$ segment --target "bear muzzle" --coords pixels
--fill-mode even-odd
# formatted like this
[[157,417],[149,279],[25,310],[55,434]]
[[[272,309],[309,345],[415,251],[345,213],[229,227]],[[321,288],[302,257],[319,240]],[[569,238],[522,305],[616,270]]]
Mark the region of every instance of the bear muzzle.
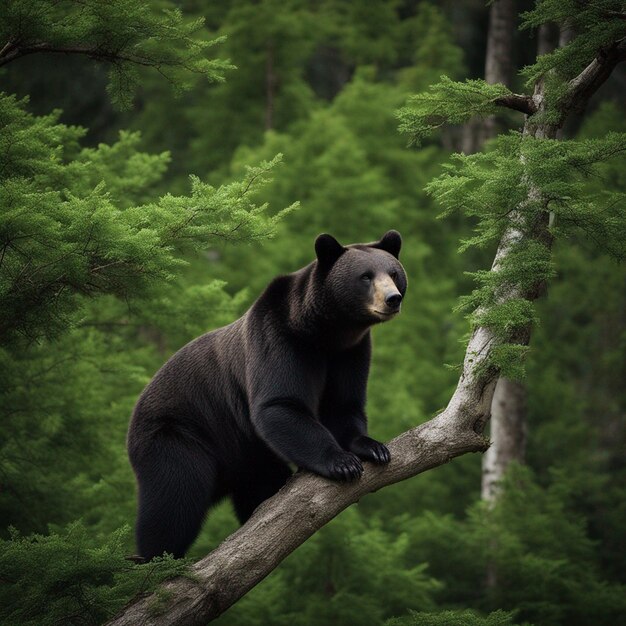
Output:
[[400,312],[401,303],[403,298],[392,279],[387,275],[375,278],[374,283],[373,301],[368,310],[382,320],[389,319]]

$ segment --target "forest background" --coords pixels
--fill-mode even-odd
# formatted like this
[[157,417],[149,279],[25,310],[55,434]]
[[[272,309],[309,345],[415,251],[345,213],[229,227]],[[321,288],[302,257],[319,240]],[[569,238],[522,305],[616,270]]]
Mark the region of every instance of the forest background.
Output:
[[[169,355],[197,335],[238,318],[274,276],[297,269],[313,259],[313,240],[321,232],[330,232],[344,243],[375,240],[391,227],[401,231],[409,289],[400,318],[374,330],[374,356],[368,396],[371,435],[385,441],[430,417],[444,406],[455,386],[470,324],[456,304],[474,285],[466,273],[488,267],[495,251],[489,245],[459,254],[459,242],[472,234],[473,222],[456,215],[437,220],[443,208],[424,190],[455,151],[480,149],[475,126],[446,127],[412,148],[398,131],[397,112],[411,95],[425,90],[443,74],[455,80],[484,77],[490,7],[478,0],[455,2],[262,0],[258,2],[188,0],[171,19],[196,42],[222,40],[187,60],[187,69],[137,66],[134,72],[77,54],[28,54],[0,69],[0,165],[2,221],[0,340],[0,514],[3,539],[0,561],[0,616],[6,624],[102,623],[134,594],[181,567],[175,562],[136,566],[123,558],[133,552],[135,485],[124,447],[128,418],[140,390]],[[367,497],[324,527],[216,622],[224,625],[519,624],[613,625],[626,615],[626,469],[624,453],[626,390],[626,272],[599,243],[580,239],[573,245],[554,245],[556,275],[540,304],[524,378],[527,437],[524,457],[510,466],[496,503],[481,500],[481,457],[471,455]],[[626,130],[623,96],[626,78],[623,65],[562,132],[564,138],[590,139]],[[115,1],[100,6],[112,36],[124,37],[124,22],[160,15],[175,4],[160,0],[138,3]],[[238,527],[229,502],[211,512],[189,558],[202,557]],[[626,193],[625,163],[609,159],[584,178],[586,187]],[[511,30],[513,68],[534,63],[538,42],[537,29]],[[33,1],[8,3],[34,29],[57,17]],[[501,130],[520,128],[522,115],[497,120]],[[67,32],[84,27],[67,2]],[[524,78],[510,72],[513,91],[522,89]],[[517,12],[531,10],[535,3],[519,0]],[[154,40],[165,48],[169,30]]]

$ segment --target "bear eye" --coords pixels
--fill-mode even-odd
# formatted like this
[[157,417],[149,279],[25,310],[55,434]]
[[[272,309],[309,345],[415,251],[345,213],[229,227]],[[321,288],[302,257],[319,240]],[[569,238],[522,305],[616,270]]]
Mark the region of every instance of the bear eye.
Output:
[[392,279],[393,279],[397,278],[398,274],[396,270],[392,270],[389,274]]
[[368,273],[365,273],[360,276],[360,280],[364,281],[365,282],[370,282],[372,278],[372,277],[371,273],[367,272]]

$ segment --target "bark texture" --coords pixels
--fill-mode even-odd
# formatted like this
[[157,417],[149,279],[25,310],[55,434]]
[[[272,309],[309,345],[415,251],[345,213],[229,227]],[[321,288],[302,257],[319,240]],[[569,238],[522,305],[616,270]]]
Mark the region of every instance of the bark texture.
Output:
[[[275,496],[262,504],[248,522],[192,568],[193,580],[178,578],[161,586],[166,609],[159,613],[157,600],[153,594],[136,600],[109,624],[119,625],[170,625],[201,626],[217,617],[271,572],[284,558],[336,515],[368,493],[446,462],[462,453],[485,450],[486,441],[471,429],[471,423],[475,416],[468,414],[465,428],[450,423],[450,416],[444,412],[429,423],[403,434],[388,445],[392,455],[391,464],[382,468],[367,464],[361,480],[354,484],[340,485],[309,473],[299,473]],[[482,407],[488,411],[488,403],[483,401]]]
[[492,501],[498,496],[498,485],[512,461],[523,463],[525,457],[526,437],[527,428],[526,419],[526,401],[527,393],[526,388],[522,383],[504,378],[500,378],[496,386],[491,407],[490,434],[492,444],[483,457],[481,495],[483,500]]
[[[497,384],[491,409],[490,432],[491,446],[483,457],[482,466],[481,496],[485,501],[494,502],[498,494],[498,486],[511,462],[524,462],[527,432],[526,410],[527,406],[527,390],[523,383],[501,378]],[[570,112],[584,108],[589,98],[610,75],[616,63],[623,59],[626,52],[624,42],[618,42],[613,47],[601,52],[595,60],[577,77],[570,82],[567,97],[563,100],[561,112],[563,116],[558,123],[537,125],[530,123],[525,124],[524,133],[540,138],[555,138],[565,118]],[[563,28],[560,33],[553,25],[543,24],[539,30],[538,49],[538,56],[552,51],[559,41],[559,46],[566,45],[574,35],[570,28]],[[535,110],[542,111],[544,107],[544,86],[542,80],[536,87],[533,98]],[[496,571],[490,566],[487,577],[488,586],[496,586]],[[538,192],[529,180],[529,195],[537,199]],[[500,105],[516,108],[509,103],[501,102]]]
[[[498,372],[484,367],[496,340],[489,328],[475,328],[469,341],[458,385],[446,409],[431,420],[400,435],[388,444],[392,459],[389,465],[382,467],[365,463],[365,470],[360,481],[346,485],[337,484],[306,472],[300,473],[291,479],[280,492],[259,507],[248,522],[192,567],[193,579],[178,578],[163,584],[157,593],[135,598],[110,622],[109,626],[200,626],[216,618],[270,573],[282,560],[331,519],[365,495],[443,464],[467,452],[483,451],[489,446],[481,434],[490,412]],[[610,71],[625,54],[624,43],[617,43],[610,49],[605,51],[568,85],[568,93],[559,112],[562,118],[551,124],[535,124],[530,117],[524,125],[524,133],[539,138],[553,138],[570,110],[581,105],[608,76]],[[509,214],[509,225],[503,234],[491,271],[497,271],[502,260],[522,238],[529,237],[549,245],[548,214],[542,215],[530,229],[522,231],[519,226],[524,208],[523,204]],[[531,300],[536,298],[543,289],[538,283],[527,293],[511,290],[503,299],[521,295]],[[539,82],[532,99],[539,113],[545,108],[543,85]],[[522,328],[513,340],[526,344],[530,336],[530,328]],[[529,184],[528,198],[535,201],[538,191]]]
[[[490,433],[491,445],[482,459],[482,469],[481,492],[483,499],[493,500],[497,492],[497,486],[511,460],[523,461],[523,446],[518,436],[520,430],[525,432],[525,411],[521,410],[522,404],[525,408],[525,389],[522,384],[500,378],[497,384],[491,409]],[[501,83],[510,87],[513,66],[512,59],[513,41],[515,26],[516,9],[514,0],[500,0],[491,4],[488,40],[485,67],[485,80],[489,83]],[[478,150],[485,141],[496,136],[500,125],[496,116],[490,116],[483,121],[479,138]],[[510,108],[515,108],[509,103],[502,103]]]

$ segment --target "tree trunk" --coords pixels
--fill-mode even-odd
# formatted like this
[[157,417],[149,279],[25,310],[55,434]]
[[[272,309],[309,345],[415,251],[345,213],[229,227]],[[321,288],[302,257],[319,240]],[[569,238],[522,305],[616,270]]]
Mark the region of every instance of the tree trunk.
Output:
[[[483,457],[482,470],[481,496],[483,500],[494,502],[498,494],[498,486],[511,462],[524,463],[527,428],[526,420],[527,390],[523,383],[501,378],[497,383],[491,411],[490,432],[491,446]],[[565,46],[574,36],[573,30],[568,25],[560,29],[554,24],[543,23],[538,30],[537,56],[551,52],[557,47]],[[487,586],[494,586],[496,582],[496,573],[490,569],[487,575]],[[550,128],[547,136],[556,137],[559,129],[555,126]],[[504,69],[497,70],[497,64],[492,60],[491,64],[494,77],[499,70],[502,76]],[[488,45],[486,69],[490,65]],[[542,86],[538,95],[542,96]],[[489,80],[486,75],[487,82],[495,82]]]
[[[483,499],[492,500],[496,497],[497,486],[511,460],[523,461],[525,434],[525,397],[526,391],[522,384],[500,378],[497,385],[491,410],[490,432],[491,446],[483,458],[481,493]],[[512,75],[512,45],[515,28],[516,9],[514,0],[498,0],[491,5],[485,68],[485,81],[491,84],[498,83],[510,86]],[[500,126],[495,115],[487,117],[481,126],[478,150],[485,141],[496,136]]]
[[511,462],[523,463],[525,456],[526,434],[527,429],[526,418],[526,388],[522,383],[504,378],[499,378],[492,401],[490,426],[492,444],[483,457],[483,463],[481,495],[484,500],[492,501],[496,498],[498,491],[498,484]]
[[537,53],[537,57],[551,52],[558,46],[560,35],[559,29],[556,24],[548,22],[541,24],[538,30]]
[[273,42],[269,42],[267,47],[266,68],[266,77],[265,75],[266,91],[265,122],[264,125],[265,131],[273,129],[274,102],[277,83],[277,78],[274,69],[275,51]]
[[[516,31],[515,26],[515,21],[517,14],[515,0],[497,0],[491,4],[485,66],[485,81],[491,84],[500,83],[510,87],[513,67],[512,56],[514,35]],[[501,126],[496,115],[486,117],[482,125],[482,134],[479,138],[478,150],[485,141],[496,136]]]
[[[517,14],[515,0],[495,0],[490,6],[484,76],[485,81],[491,84],[500,83],[510,87],[512,75],[512,54],[515,29],[515,21]],[[480,150],[485,141],[496,136],[500,125],[496,116],[492,115],[482,119],[476,118],[471,120],[464,126],[461,149],[464,154],[470,154]]]

